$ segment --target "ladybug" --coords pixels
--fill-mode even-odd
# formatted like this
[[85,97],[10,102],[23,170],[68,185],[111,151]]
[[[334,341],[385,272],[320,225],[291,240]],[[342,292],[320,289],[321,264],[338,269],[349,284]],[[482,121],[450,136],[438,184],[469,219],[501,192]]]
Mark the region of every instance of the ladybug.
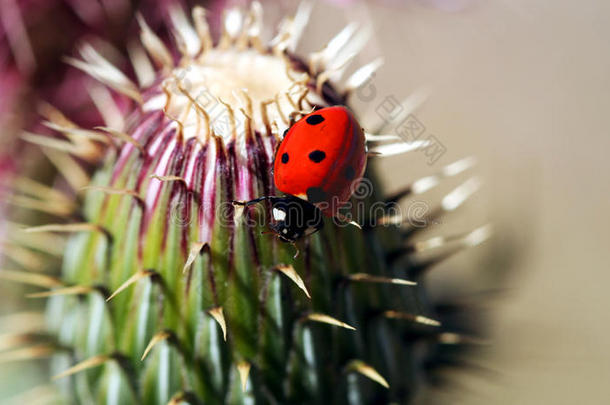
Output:
[[367,158],[364,132],[350,111],[341,105],[321,109],[307,114],[285,131],[283,140],[277,149],[274,162],[274,182],[277,189],[285,194],[285,197],[266,196],[238,204],[247,206],[265,200],[270,201],[272,209],[272,222],[269,228],[283,241],[293,243],[300,238],[312,234],[323,227],[323,216],[344,218],[338,211],[348,201],[363,175]]

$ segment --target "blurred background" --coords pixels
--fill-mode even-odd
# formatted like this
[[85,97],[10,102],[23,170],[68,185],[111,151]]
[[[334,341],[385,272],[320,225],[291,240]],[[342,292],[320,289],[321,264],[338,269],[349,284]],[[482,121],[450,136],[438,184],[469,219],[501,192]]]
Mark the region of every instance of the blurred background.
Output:
[[[499,403],[503,404],[574,403],[600,404],[610,402],[610,388],[604,382],[610,374],[609,299],[606,291],[610,276],[609,204],[610,200],[609,130],[608,119],[610,81],[609,70],[610,4],[604,1],[476,0],[472,1],[366,2],[352,14],[371,17],[376,33],[376,45],[387,62],[377,76],[381,94],[407,94],[422,86],[431,86],[430,99],[414,114],[446,147],[446,152],[433,167],[472,153],[479,158],[485,184],[479,196],[450,219],[460,221],[460,229],[485,218],[495,225],[495,236],[489,243],[459,256],[430,273],[431,277],[477,283],[467,276],[474,266],[486,266],[492,272],[505,272],[505,291],[490,305],[491,345],[482,364],[494,371],[481,379],[481,374],[458,373],[459,397],[452,389],[439,399],[441,403]],[[389,187],[398,187],[427,161],[424,155],[385,162]]]
[[[441,145],[444,152],[434,160],[420,152],[379,162],[384,181],[391,192],[462,157],[475,156],[479,162],[478,171],[484,184],[480,192],[455,215],[443,219],[430,231],[437,234],[471,230],[488,222],[494,225],[494,238],[478,247],[461,253],[430,272],[432,295],[443,296],[466,292],[482,306],[489,336],[483,355],[473,358],[470,370],[451,374],[451,389],[422,392],[421,403],[507,404],[572,403],[602,404],[610,402],[610,387],[604,382],[610,374],[610,354],[607,286],[610,282],[610,245],[609,228],[610,177],[607,153],[610,148],[607,113],[610,89],[610,3],[602,0],[575,1],[559,0],[416,0],[318,1],[301,45],[302,52],[316,49],[352,20],[372,29],[372,40],[353,65],[357,67],[380,56],[386,61],[370,83],[375,94],[358,95],[352,100],[366,127],[379,121],[378,107],[388,100],[402,100],[408,95],[428,99],[412,114]],[[297,1],[263,1],[268,22],[295,10]],[[27,77],[43,88],[53,82],[52,73],[59,62],[50,56],[47,70]],[[1,0],[0,19],[4,27],[12,25],[15,0]],[[115,19],[116,27],[98,21],[94,34],[111,33],[115,41],[122,39],[122,25]],[[0,109],[11,107],[10,87],[2,86]],[[72,44],[61,31],[56,33],[62,52],[69,52]],[[143,2],[141,8],[153,19],[157,3]],[[452,188],[448,187],[420,198],[432,202]],[[2,145],[7,145],[8,124],[3,123]],[[2,300],[2,313],[10,313],[9,300]],[[43,2],[29,1],[28,7],[42,7]],[[28,50],[20,58],[27,69]]]

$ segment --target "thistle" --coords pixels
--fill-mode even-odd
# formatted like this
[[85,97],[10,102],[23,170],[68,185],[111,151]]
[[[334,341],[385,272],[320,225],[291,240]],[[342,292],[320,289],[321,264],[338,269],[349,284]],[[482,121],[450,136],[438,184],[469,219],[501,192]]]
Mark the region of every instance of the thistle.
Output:
[[[349,25],[320,51],[303,58],[294,52],[312,6],[303,2],[294,17],[283,21],[276,36],[267,44],[261,39],[262,7],[255,1],[247,11],[227,10],[220,39],[212,41],[203,8],[195,8],[190,17],[177,7],[169,13],[175,44],[164,43],[140,17],[141,47],[132,47],[130,53],[135,81],[106,60],[93,46],[85,45],[68,62],[104,84],[91,94],[106,125],[83,129],[50,105],[43,105],[44,125],[54,131],[52,135],[28,132],[21,137],[42,147],[78,197],[33,181],[18,189],[31,208],[65,219],[24,229],[23,244],[61,258],[61,271],[54,275],[15,269],[0,271],[0,277],[39,287],[30,297],[46,299],[46,333],[34,340],[15,338],[16,350],[28,357],[48,357],[58,396],[67,402],[128,404],[205,403],[213,404],[362,403],[405,402],[418,391],[419,346],[458,345],[468,338],[446,328],[426,296],[422,280],[427,268],[463,247],[476,245],[488,237],[487,226],[463,235],[415,243],[409,240],[428,223],[415,223],[395,210],[397,201],[435,186],[442,178],[459,175],[472,166],[472,159],[463,159],[426,178],[416,181],[394,196],[382,195],[372,165],[351,204],[365,215],[353,218],[363,229],[327,221],[323,229],[301,241],[297,258],[293,247],[266,233],[271,207],[240,207],[232,203],[276,194],[271,173],[274,151],[293,120],[319,107],[348,104],[349,95],[363,83],[380,64],[377,60],[359,69],[341,85],[338,81],[350,59],[365,44]],[[425,145],[420,142],[406,143],[389,136],[367,134],[368,151],[376,156],[409,152]],[[429,219],[455,209],[476,190],[478,183],[470,179],[448,194]],[[48,243],[59,235],[68,235],[61,251]],[[423,261],[419,253],[440,250]]]

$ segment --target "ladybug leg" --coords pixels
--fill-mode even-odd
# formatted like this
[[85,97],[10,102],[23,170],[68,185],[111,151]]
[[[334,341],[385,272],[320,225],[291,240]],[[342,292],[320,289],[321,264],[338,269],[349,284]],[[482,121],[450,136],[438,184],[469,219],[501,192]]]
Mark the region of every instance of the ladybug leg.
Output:
[[300,251],[296,243],[296,242],[293,241],[289,243],[294,247],[295,251],[295,253],[293,257],[293,259],[297,259],[297,258],[299,255]]
[[315,105],[311,110],[307,111],[306,110],[302,110],[294,111],[289,114],[290,128],[297,121],[299,120],[295,118],[300,115],[302,116],[307,115],[315,111]]
[[375,151],[371,151],[370,147],[369,149],[368,141],[365,145],[365,151],[367,158],[370,157],[377,157],[383,155],[380,153]]
[[298,111],[294,111],[289,114],[289,120],[290,122],[289,127],[292,127],[295,123],[297,121],[296,116],[302,114]]
[[343,222],[354,226],[358,228],[358,229],[362,229],[361,225],[355,221],[350,219],[344,215],[340,213],[336,213],[335,217],[339,219],[339,220]]
[[295,255],[294,253],[293,259],[295,259],[299,256],[300,252],[296,242],[295,241],[291,241],[287,239],[283,238],[275,232],[273,231],[263,231],[262,230],[261,235],[266,234],[272,234],[276,236],[278,240],[282,241],[287,242],[293,246],[295,250]]
[[294,253],[293,259],[296,259],[299,255],[300,251],[297,245],[296,241],[290,240],[285,238],[281,238],[283,237],[277,233],[273,231],[261,231],[261,235],[272,234],[279,240],[282,241],[287,242],[293,246],[295,250],[295,255]]
[[298,121],[297,116],[306,114],[306,112],[304,111],[294,111],[289,114],[289,119],[290,123],[289,126],[291,127],[296,123],[294,122]]

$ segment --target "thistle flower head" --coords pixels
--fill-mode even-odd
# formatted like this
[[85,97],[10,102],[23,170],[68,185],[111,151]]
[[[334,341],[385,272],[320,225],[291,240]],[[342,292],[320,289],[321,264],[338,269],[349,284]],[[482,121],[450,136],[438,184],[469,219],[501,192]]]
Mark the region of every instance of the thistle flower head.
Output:
[[[105,125],[83,129],[51,105],[42,105],[43,125],[54,132],[52,136],[27,131],[22,138],[42,147],[59,172],[83,199],[78,203],[57,189],[32,182],[21,188],[29,207],[67,220],[26,229],[33,239],[68,234],[60,275],[41,275],[13,270],[0,272],[0,276],[43,288],[31,296],[47,299],[48,332],[55,337],[29,353],[32,357],[52,355],[51,363],[63,395],[81,402],[148,403],[356,403],[403,401],[413,395],[416,378],[404,370],[421,363],[414,353],[416,345],[459,341],[459,334],[450,339],[418,281],[430,265],[460,248],[481,243],[489,234],[488,227],[456,237],[416,245],[407,238],[422,228],[389,209],[393,201],[430,189],[443,178],[459,175],[472,166],[472,160],[462,160],[380,202],[376,183],[371,179],[363,193],[354,193],[365,211],[364,230],[331,224],[301,243],[302,254],[294,258],[294,248],[265,233],[270,212],[266,205],[260,210],[236,208],[231,202],[275,195],[271,167],[282,134],[294,120],[315,108],[346,103],[351,90],[362,84],[379,65],[378,60],[359,69],[341,85],[335,82],[364,43],[350,24],[322,49],[303,59],[293,54],[311,10],[311,3],[302,3],[294,17],[283,20],[276,36],[267,43],[262,40],[262,6],[254,1],[246,12],[235,8],[225,12],[221,37],[213,42],[203,9],[195,8],[190,16],[175,6],[169,12],[174,45],[164,41],[139,16],[140,44],[128,47],[135,81],[89,44],[67,61],[101,83],[89,90]],[[422,143],[385,143],[396,138],[367,134],[371,155],[394,154],[416,150]],[[471,179],[453,191],[431,215],[453,211],[479,187]],[[445,250],[428,261],[418,262],[413,254],[440,247]]]

